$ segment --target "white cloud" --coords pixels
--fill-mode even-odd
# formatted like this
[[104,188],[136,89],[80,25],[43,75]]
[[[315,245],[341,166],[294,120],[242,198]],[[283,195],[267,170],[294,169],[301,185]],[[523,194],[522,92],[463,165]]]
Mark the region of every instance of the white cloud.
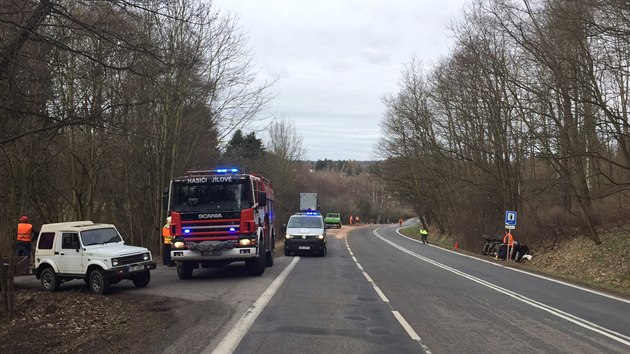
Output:
[[366,160],[375,156],[372,150],[380,135],[379,123],[383,117],[384,109],[381,99],[385,94],[396,92],[402,68],[414,55],[428,65],[447,54],[451,40],[447,26],[454,16],[458,16],[466,1],[316,1],[214,0],[215,7],[222,11],[237,11],[241,25],[249,34],[255,61],[267,79],[279,79],[273,90],[277,95],[269,108],[271,112],[285,116],[294,121],[296,130],[302,134],[307,147],[306,157],[312,159],[349,159]]

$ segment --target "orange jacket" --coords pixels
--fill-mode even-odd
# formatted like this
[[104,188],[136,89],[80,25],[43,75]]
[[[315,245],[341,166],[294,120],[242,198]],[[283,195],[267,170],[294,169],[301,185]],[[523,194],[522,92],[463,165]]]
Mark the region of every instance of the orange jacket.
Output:
[[17,227],[17,241],[20,242],[26,243],[30,243],[32,239],[32,232],[33,228],[32,224],[26,223],[19,223]]
[[166,224],[162,229],[162,233],[163,241],[164,244],[171,244],[172,242],[173,236],[171,235],[170,224]]
[[514,240],[513,235],[511,233],[507,233],[504,237],[503,242],[504,243],[511,247],[513,246]]

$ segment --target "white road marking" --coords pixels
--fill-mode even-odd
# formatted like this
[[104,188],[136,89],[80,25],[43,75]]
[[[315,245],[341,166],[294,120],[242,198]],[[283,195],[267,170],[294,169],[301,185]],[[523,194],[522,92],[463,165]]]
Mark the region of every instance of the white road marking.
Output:
[[[300,259],[300,257],[294,257],[287,267],[280,274],[246,312],[211,353],[214,354],[232,354],[242,339],[256,319],[260,314],[279,288]],[[206,348],[202,353],[210,353],[211,348]]]
[[[573,284],[560,280],[552,278],[546,276],[507,266],[469,255],[447,249],[430,244],[424,246],[431,246],[446,252],[473,259],[478,261],[487,263],[502,268],[540,278],[587,292],[606,297],[615,300],[630,304],[630,300],[592,289]],[[421,244],[421,241],[406,236],[398,231],[402,228],[397,228],[395,231],[399,236],[417,243]]]
[[[382,301],[386,303],[390,308],[394,316],[405,330],[412,340],[417,341],[418,343],[423,349],[426,354],[432,354],[428,347],[424,344],[419,336],[399,312],[393,309],[393,307],[389,301],[389,300],[382,291],[375,283],[371,277],[363,269],[355,257],[353,255],[353,259],[355,263],[361,270],[366,279],[370,282]],[[345,241],[348,252],[352,253],[346,237]]]
[[581,327],[603,335],[620,343],[630,346],[630,337],[598,325],[558,309],[529,298],[522,295],[466,273],[415,253],[385,238],[378,234],[377,229],[372,232],[380,239],[394,247],[406,253],[431,264],[494,290],[504,294],[529,305],[540,309],[558,317],[564,319]]
[[378,286],[373,283],[372,283],[375,290],[383,302],[388,303],[389,303],[389,301],[388,299]]

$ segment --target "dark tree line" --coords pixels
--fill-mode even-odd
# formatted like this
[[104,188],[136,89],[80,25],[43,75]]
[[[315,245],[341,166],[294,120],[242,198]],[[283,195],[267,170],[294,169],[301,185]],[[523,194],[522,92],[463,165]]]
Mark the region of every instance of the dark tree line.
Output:
[[115,223],[128,242],[158,250],[159,229],[165,217],[161,208],[162,190],[173,176],[191,168],[204,168],[220,160],[222,142],[237,129],[252,121],[268,99],[265,85],[257,85],[245,39],[234,16],[217,12],[207,3],[189,0],[164,1],[152,0],[77,1],[63,0],[1,0],[0,5],[0,154],[3,164],[0,174],[0,199],[3,205],[0,247],[6,247],[13,237],[13,231],[20,215],[26,214],[37,224],[60,221],[90,219]]
[[466,10],[465,18],[453,26],[456,44],[451,53],[431,69],[413,59],[406,67],[397,93],[385,97],[387,112],[382,124],[383,135],[381,153],[385,159],[382,171],[398,171],[390,174],[381,173],[389,188],[441,231],[455,235],[469,247],[478,247],[481,233],[493,233],[502,228],[504,211],[511,210],[519,211],[517,234],[525,241],[558,241],[561,236],[575,231],[587,233],[595,243],[600,243],[599,230],[602,226],[625,222],[629,211],[630,163],[629,129],[630,47],[630,8],[627,1],[609,0],[478,0]]

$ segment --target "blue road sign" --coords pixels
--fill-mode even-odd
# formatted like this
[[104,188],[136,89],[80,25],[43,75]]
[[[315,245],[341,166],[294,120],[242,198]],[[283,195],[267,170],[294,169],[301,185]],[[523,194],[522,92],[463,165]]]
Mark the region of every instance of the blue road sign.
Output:
[[510,226],[516,226],[517,214],[517,212],[515,211],[506,211],[505,218],[505,225]]

